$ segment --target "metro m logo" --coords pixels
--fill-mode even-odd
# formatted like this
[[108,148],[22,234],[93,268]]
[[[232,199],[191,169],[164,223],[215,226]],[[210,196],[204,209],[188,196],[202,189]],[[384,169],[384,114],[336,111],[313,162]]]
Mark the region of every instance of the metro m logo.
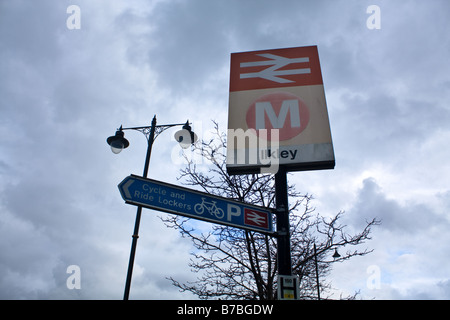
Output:
[[274,109],[270,101],[258,102],[255,103],[255,130],[263,129],[267,129],[265,123],[265,115],[267,115],[273,128],[276,129],[282,129],[284,126],[288,112],[289,110],[290,114],[291,127],[300,127],[300,120],[299,105],[298,100],[285,100],[282,102],[281,109],[278,116],[276,116]]
[[[282,93],[273,93],[264,95],[253,102],[247,111],[246,120],[248,127],[256,130],[267,129],[270,133],[270,129],[279,129],[279,140],[288,140],[298,135],[305,130],[309,121],[309,111],[305,103],[298,97],[289,93],[284,92]],[[271,139],[269,135],[268,139]]]

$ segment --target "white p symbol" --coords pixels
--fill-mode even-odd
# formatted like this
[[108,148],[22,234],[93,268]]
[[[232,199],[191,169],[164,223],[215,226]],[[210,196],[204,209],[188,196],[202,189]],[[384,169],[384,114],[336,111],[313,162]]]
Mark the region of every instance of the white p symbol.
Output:
[[227,207],[227,221],[231,221],[233,216],[240,216],[241,214],[241,210],[239,206],[231,204],[228,204]]

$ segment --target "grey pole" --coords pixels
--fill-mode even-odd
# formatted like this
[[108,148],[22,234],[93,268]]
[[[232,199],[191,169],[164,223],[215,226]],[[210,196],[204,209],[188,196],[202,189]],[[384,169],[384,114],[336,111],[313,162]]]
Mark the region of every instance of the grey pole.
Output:
[[[124,296],[124,300],[129,300],[129,295],[131,283],[133,268],[135,256],[137,241],[138,238],[141,215],[142,211],[142,207],[138,205],[135,223],[134,232],[132,236],[132,243],[129,262],[127,275]],[[147,178],[152,147],[154,139],[156,124],[156,114],[152,121],[148,143],[147,151],[143,175],[144,178]]]
[[278,274],[290,276],[292,275],[291,255],[290,244],[290,231],[289,212],[288,197],[287,174],[286,168],[284,166],[280,166],[278,171],[275,175],[275,192],[277,224],[277,250]]

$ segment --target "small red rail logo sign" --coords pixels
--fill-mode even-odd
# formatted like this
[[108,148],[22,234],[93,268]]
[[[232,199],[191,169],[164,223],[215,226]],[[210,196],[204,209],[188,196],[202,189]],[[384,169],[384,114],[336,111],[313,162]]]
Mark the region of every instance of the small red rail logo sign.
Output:
[[262,228],[269,229],[267,213],[254,210],[254,209],[245,208],[244,211],[244,222],[245,224]]

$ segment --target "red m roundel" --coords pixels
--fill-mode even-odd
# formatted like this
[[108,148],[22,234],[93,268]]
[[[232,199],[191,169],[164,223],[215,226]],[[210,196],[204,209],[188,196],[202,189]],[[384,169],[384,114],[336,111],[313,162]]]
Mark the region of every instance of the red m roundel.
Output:
[[268,136],[270,141],[270,129],[279,129],[279,138],[281,141],[290,139],[298,135],[306,129],[310,117],[309,110],[303,100],[292,94],[284,92],[277,92],[264,95],[255,100],[250,106],[246,115],[246,120],[248,127],[257,130],[264,129],[268,129]]

